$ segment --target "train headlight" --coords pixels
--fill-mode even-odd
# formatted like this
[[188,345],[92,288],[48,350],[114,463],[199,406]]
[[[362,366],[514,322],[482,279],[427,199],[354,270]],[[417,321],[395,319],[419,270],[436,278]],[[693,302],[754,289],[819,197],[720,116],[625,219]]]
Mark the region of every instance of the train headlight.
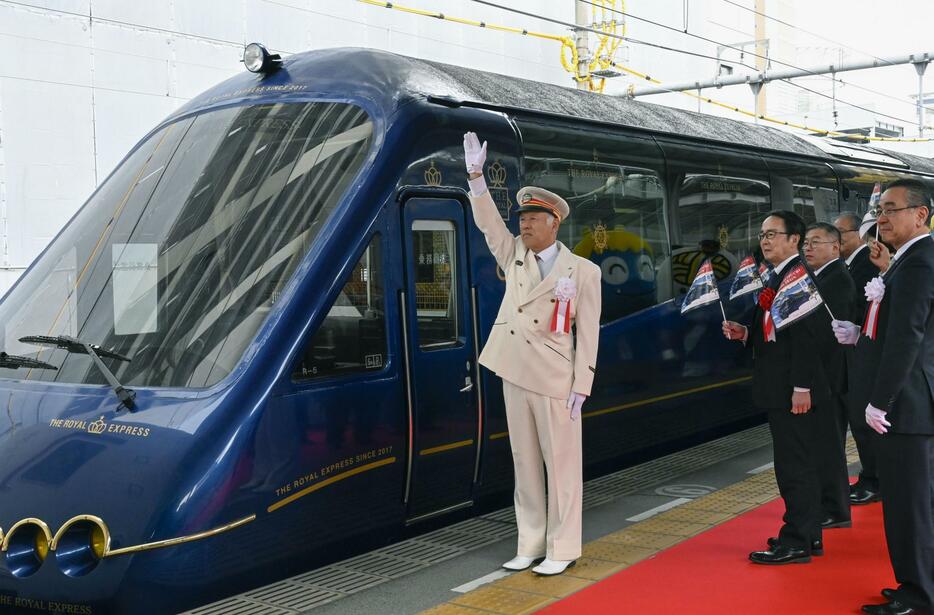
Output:
[[249,72],[260,73],[268,73],[277,70],[281,64],[281,57],[277,54],[270,54],[264,46],[258,43],[251,43],[245,47],[242,59],[242,61]]
[[10,530],[3,539],[2,546],[8,570],[16,577],[28,577],[37,571],[47,557],[52,540],[49,528],[43,521],[33,518],[27,518],[16,523]]
[[58,530],[53,541],[56,561],[64,574],[71,577],[79,577],[87,574],[96,568],[99,563],[109,552],[111,539],[109,531],[106,525],[100,518],[89,515],[80,515],[69,520]]

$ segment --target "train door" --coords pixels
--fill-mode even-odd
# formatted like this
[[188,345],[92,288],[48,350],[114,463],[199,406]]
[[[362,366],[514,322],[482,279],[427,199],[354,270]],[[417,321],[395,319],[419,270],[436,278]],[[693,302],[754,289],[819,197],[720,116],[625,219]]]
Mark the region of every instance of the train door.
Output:
[[471,504],[479,442],[478,437],[477,373],[473,311],[471,307],[464,208],[459,201],[447,198],[410,198],[404,203],[403,232],[406,283],[402,298],[406,344],[407,389],[409,413],[409,447],[405,498],[409,523]]

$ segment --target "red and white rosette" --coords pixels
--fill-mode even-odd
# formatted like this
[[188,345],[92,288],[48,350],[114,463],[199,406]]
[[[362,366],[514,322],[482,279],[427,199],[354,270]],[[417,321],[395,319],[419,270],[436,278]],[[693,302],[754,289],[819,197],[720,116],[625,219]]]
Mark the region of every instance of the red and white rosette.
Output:
[[885,286],[880,275],[869,281],[865,287],[865,295],[869,303],[867,307],[867,311],[862,330],[862,334],[870,339],[874,340],[876,337],[878,325],[880,305],[885,291]]
[[556,301],[550,329],[551,331],[560,335],[569,334],[570,330],[571,312],[571,302],[576,296],[576,284],[570,277],[562,277],[557,280],[554,291]]

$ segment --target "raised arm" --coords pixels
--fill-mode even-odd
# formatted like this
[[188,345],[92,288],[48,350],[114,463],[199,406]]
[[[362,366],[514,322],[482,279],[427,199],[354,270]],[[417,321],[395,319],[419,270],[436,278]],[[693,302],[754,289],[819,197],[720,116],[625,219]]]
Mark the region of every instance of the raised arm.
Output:
[[469,176],[470,196],[474,220],[477,226],[484,235],[488,246],[498,265],[505,271],[509,263],[513,260],[516,238],[511,235],[488,191],[483,174],[483,167],[486,159],[487,143],[481,145],[476,134],[468,131],[464,136],[465,162]]

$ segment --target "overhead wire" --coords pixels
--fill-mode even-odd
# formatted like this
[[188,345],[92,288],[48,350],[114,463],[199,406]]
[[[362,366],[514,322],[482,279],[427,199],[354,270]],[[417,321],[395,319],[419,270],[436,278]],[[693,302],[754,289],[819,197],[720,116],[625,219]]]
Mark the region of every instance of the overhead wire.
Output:
[[[821,135],[837,136],[849,139],[887,141],[926,142],[934,139],[919,138],[866,137],[843,132],[816,128],[787,121],[744,110],[738,107],[689,92],[679,92],[693,98],[755,118],[785,126],[804,130]],[[397,10],[441,20],[448,20],[479,27],[490,28],[490,23],[451,17],[443,13],[401,6],[396,3],[380,0],[358,0],[358,2],[374,6]],[[501,5],[487,0],[471,0],[477,3],[578,30],[585,30],[600,35],[610,36],[636,43],[643,42],[628,36],[610,34],[585,26],[574,24]],[[570,41],[570,37],[562,37],[531,31],[527,29],[510,27],[501,29],[508,32],[518,33],[532,37],[546,37],[551,40]],[[613,66],[662,86],[662,82],[617,63],[612,63]],[[710,59],[717,59],[708,55],[668,47],[652,43],[646,43],[651,46],[658,47],[674,52],[700,56]],[[850,104],[845,102],[837,100],[842,104]]]
[[[810,70],[769,56],[765,56],[743,48],[728,44],[697,34],[693,33],[623,11],[614,11],[624,16],[684,35],[692,37],[725,48],[731,49],[750,56],[771,62],[806,73],[811,76],[834,81],[843,85],[847,85],[912,106],[917,109],[917,105],[906,100],[841,79],[835,75],[829,76],[823,73],[817,73]],[[574,0],[586,4],[593,4],[591,0]],[[893,63],[872,56],[876,59],[891,65]],[[906,122],[913,125],[916,121],[898,120]],[[757,68],[742,64],[745,66],[759,72]],[[925,107],[929,111],[934,112],[933,108]],[[729,0],[722,1],[733,3]]]
[[[594,32],[594,30],[585,26],[581,26],[541,15],[537,15],[524,11],[485,0],[471,0],[474,2],[502,10],[553,23],[567,27]],[[880,137],[859,137],[863,139],[875,140],[917,142],[926,142],[934,139],[922,138],[918,139],[908,138]],[[709,59],[718,59],[707,55],[651,43],[648,44],[654,47],[659,47],[672,51],[689,55],[705,57]],[[837,131],[807,128],[821,134],[829,134],[843,136],[854,137],[849,133],[841,133]],[[868,109],[863,109],[875,114],[880,115],[903,122],[910,125],[914,122]],[[680,30],[655,22],[642,19],[679,33],[686,34]],[[694,36],[713,43],[719,44],[717,41],[689,33],[685,33],[689,36]],[[858,107],[860,106],[837,98],[837,102],[849,106]],[[823,76],[798,67],[790,64],[785,65],[818,76]],[[624,40],[636,43],[642,42],[627,35]],[[791,126],[791,123],[780,120],[774,120],[774,118],[768,121],[775,121],[780,124]],[[803,89],[808,89],[791,81],[785,81],[790,85]],[[587,0],[575,0],[578,2],[582,2],[586,4],[593,4]],[[765,57],[749,52],[745,52],[756,57]],[[631,13],[623,13],[628,17],[632,17]],[[700,96],[701,100],[705,100],[704,96]],[[777,63],[782,64],[777,60],[772,60]],[[751,117],[757,117],[753,113]],[[732,48],[739,50],[736,46]],[[728,44],[723,46],[730,47]],[[766,119],[762,117],[759,119]]]

